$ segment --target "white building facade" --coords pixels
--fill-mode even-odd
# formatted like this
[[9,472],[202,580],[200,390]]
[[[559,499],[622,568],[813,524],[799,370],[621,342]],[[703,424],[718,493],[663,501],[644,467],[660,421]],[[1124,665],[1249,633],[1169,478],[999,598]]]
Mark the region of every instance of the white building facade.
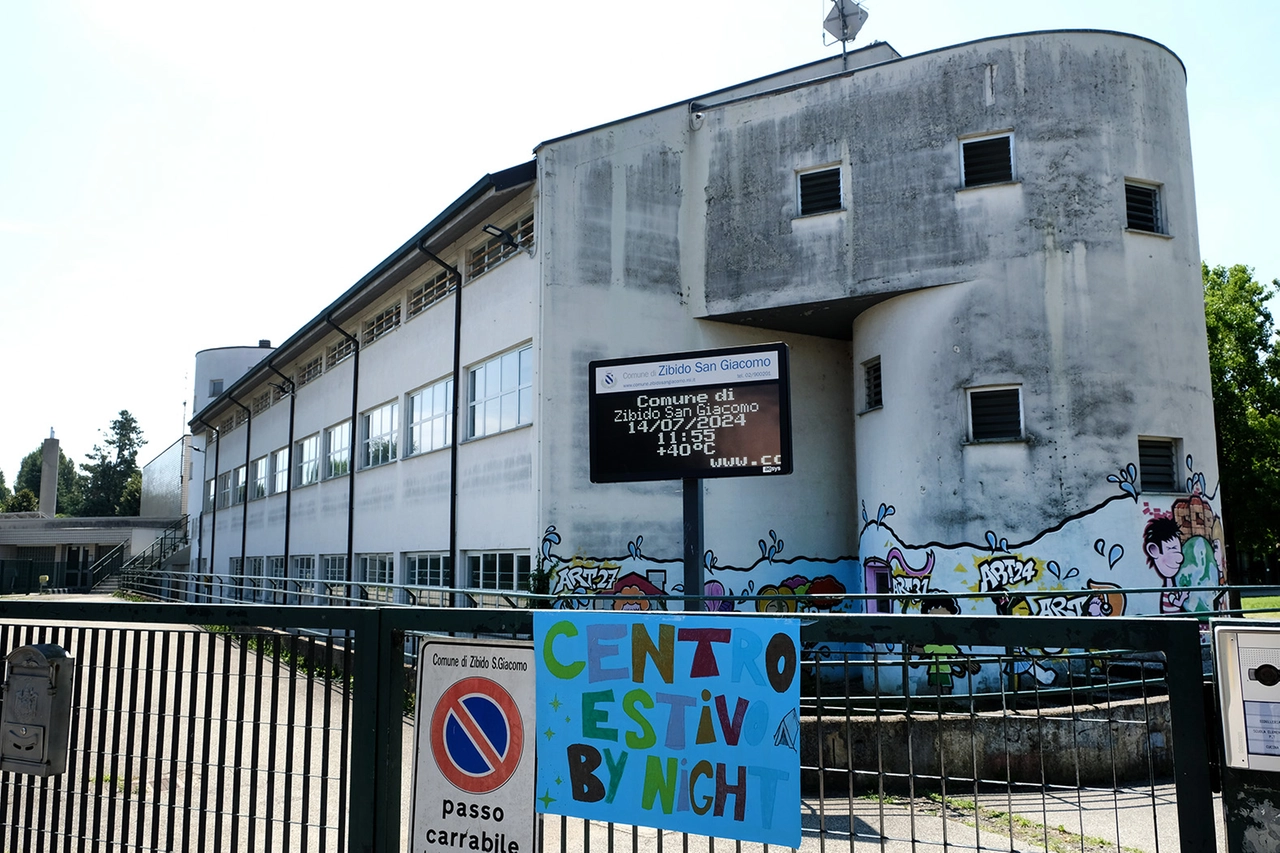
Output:
[[593,360],[781,341],[790,347],[794,465],[792,475],[705,481],[706,588],[711,608],[796,609],[797,593],[897,593],[896,600],[806,599],[802,607],[920,611],[927,591],[949,612],[1134,614],[1212,608],[1222,560],[1214,437],[1183,67],[1165,47],[1131,35],[1073,30],[993,38],[903,58],[882,44],[541,144],[533,162],[487,176],[289,339],[211,396],[191,424],[206,468],[194,550],[205,578],[246,579],[245,595],[299,601],[351,582],[368,598],[444,604],[432,588],[524,589],[531,571],[549,571],[551,591],[623,607],[660,606],[653,593],[681,591],[681,483],[591,484],[588,470],[588,363]]

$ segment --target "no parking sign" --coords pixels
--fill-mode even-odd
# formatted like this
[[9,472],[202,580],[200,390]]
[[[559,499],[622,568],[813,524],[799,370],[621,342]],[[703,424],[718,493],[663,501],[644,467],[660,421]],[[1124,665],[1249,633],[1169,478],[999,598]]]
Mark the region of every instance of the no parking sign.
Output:
[[413,852],[438,853],[453,850],[487,853],[532,853],[534,836],[533,801],[534,759],[533,713],[535,685],[534,660],[530,644],[445,639],[424,641],[419,653],[412,818]]

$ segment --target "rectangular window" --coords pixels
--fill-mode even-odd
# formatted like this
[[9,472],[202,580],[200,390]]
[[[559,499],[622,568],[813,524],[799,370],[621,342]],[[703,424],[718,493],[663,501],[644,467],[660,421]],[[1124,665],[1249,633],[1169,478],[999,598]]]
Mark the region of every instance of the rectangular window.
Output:
[[469,406],[467,436],[471,438],[490,435],[532,422],[532,347],[526,346],[492,359],[472,369],[469,374],[468,399]]
[[281,604],[286,603],[285,590],[286,564],[284,556],[272,556],[267,558],[267,577],[264,582],[264,588],[270,593],[264,600],[272,603]]
[[343,338],[336,343],[330,345],[326,348],[325,369],[331,369],[349,357],[354,353],[355,345],[351,339]]
[[207,481],[206,496],[206,509],[214,509],[217,498],[217,486],[216,477]]
[[399,416],[398,401],[392,401],[361,416],[361,468],[368,468],[394,461],[397,457]]
[[406,555],[406,581],[409,585],[453,588],[454,580],[450,555],[438,552]]
[[505,230],[512,236],[514,245],[501,236],[492,238],[470,252],[467,274],[469,278],[474,278],[492,269],[521,250],[532,245],[533,235],[533,216],[531,214],[516,222],[505,226]]
[[272,494],[284,493],[288,487],[289,450],[286,446],[272,453],[272,473],[273,479]]
[[345,555],[325,555],[321,557],[326,600],[322,603],[330,604],[339,603],[346,597],[345,583],[346,579],[347,559]]
[[297,387],[301,387],[321,376],[323,359],[320,355],[306,362],[301,365],[298,372]]
[[1127,229],[1156,233],[1164,233],[1159,202],[1159,190],[1157,186],[1125,181]]
[[248,590],[247,598],[252,601],[266,601],[264,591],[265,582],[264,575],[264,557],[247,557],[246,572],[246,579]]
[[251,484],[250,499],[264,498],[268,493],[269,468],[267,456],[251,461]]
[[222,588],[220,597],[224,600],[244,600],[245,582],[242,557],[229,557],[228,577],[230,584]]
[[319,478],[319,449],[320,437],[318,433],[307,437],[296,443],[297,473],[297,486],[304,486],[317,482]]
[[315,556],[296,556],[292,558],[291,585],[293,597],[291,603],[307,605],[313,603],[315,588]]
[[409,395],[409,454],[420,453],[440,449],[449,445],[452,439],[453,379],[446,379]]
[[242,465],[237,467],[234,471],[234,476],[233,499],[235,504],[239,504],[245,502],[247,495],[247,467]]
[[1159,438],[1139,437],[1138,443],[1140,491],[1145,492],[1172,493],[1181,491],[1178,480],[1176,440],[1167,438]]
[[[362,580],[369,585],[364,587],[365,598],[372,601],[390,602],[394,600],[394,591],[389,585],[394,583],[393,570],[394,564],[392,554],[367,554],[358,556],[359,566]],[[384,584],[389,586],[378,586],[374,584]]]
[[409,290],[407,317],[413,318],[443,298],[455,289],[452,272],[445,270],[440,272],[422,284]]
[[1018,439],[1022,437],[1022,425],[1020,395],[1020,389],[1016,387],[994,389],[970,390],[969,395],[971,430],[971,437],[973,441]]
[[834,211],[843,209],[843,203],[841,187],[841,170],[839,166],[800,173],[798,177],[799,203],[799,214],[803,216]]
[[1007,134],[962,142],[963,187],[969,187],[1013,181],[1012,135]]
[[377,340],[399,326],[401,321],[401,305],[398,301],[383,310],[364,323],[362,344],[367,345]]
[[881,363],[879,356],[864,363],[865,397],[865,410],[883,407]]
[[271,393],[269,389],[253,398],[251,405],[252,415],[257,416],[269,408],[272,402]]
[[526,591],[530,567],[530,556],[526,553],[501,551],[469,554],[467,558],[471,586],[485,590]]
[[328,429],[325,434],[326,459],[324,477],[331,478],[348,474],[350,467],[351,439],[351,426],[350,421],[345,421]]
[[223,392],[224,384],[224,379],[211,379],[209,383],[209,397],[214,398],[218,396]]

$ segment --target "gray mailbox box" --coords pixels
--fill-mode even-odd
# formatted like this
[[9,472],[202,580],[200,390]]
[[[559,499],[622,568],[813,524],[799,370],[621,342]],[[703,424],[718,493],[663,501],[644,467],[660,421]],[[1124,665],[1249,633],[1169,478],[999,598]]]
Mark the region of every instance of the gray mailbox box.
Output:
[[74,660],[59,646],[52,644],[22,646],[6,656],[7,676],[3,684],[3,700],[0,704],[0,771],[22,773],[44,777],[64,773],[67,764],[73,684]]

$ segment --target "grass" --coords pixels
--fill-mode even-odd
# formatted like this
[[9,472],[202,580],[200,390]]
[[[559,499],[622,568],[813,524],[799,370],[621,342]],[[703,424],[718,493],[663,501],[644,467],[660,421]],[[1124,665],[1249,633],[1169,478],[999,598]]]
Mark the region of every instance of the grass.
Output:
[[1270,619],[1280,619],[1280,595],[1271,596],[1241,597],[1241,608],[1245,611],[1243,615],[1247,618]]

